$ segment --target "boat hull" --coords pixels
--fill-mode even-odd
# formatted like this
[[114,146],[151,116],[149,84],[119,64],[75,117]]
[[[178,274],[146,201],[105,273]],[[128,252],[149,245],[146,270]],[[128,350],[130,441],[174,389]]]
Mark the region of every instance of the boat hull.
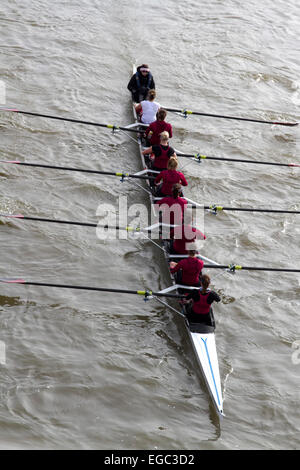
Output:
[[[189,323],[184,315],[184,323],[199,366],[206,383],[209,392],[218,414],[223,416],[223,401],[219,367],[214,330],[214,326],[207,326],[200,323],[194,324],[189,324]],[[142,152],[143,148],[143,141],[138,133],[138,142],[141,161],[144,170],[147,166]],[[164,254],[165,260],[169,265],[169,259],[167,249],[168,243],[163,241]],[[153,195],[149,190],[149,196],[151,205],[151,209],[155,212],[154,204],[156,203]],[[135,108],[135,103],[133,103],[133,113],[136,125],[139,123],[138,117]],[[176,289],[176,282],[173,276],[171,276],[174,287]],[[148,188],[150,189],[150,182],[148,179]],[[182,306],[178,304],[180,310],[182,310]],[[135,67],[132,72],[135,73]]]
[[[221,415],[223,415],[223,401],[219,367],[216,344],[214,329],[212,327],[203,328],[204,332],[199,331],[203,325],[200,324],[192,325],[187,324],[186,326],[194,351],[198,364],[200,367],[208,389],[217,411]],[[207,331],[210,328],[212,330]]]

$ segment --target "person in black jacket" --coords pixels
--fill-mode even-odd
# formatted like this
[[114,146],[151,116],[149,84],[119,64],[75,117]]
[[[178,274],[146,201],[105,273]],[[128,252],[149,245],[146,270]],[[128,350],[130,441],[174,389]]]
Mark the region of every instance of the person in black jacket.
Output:
[[138,103],[146,99],[148,94],[149,89],[155,89],[155,83],[153,77],[147,64],[143,64],[137,68],[137,72],[132,76],[128,84],[127,88],[132,94],[132,98],[134,102]]

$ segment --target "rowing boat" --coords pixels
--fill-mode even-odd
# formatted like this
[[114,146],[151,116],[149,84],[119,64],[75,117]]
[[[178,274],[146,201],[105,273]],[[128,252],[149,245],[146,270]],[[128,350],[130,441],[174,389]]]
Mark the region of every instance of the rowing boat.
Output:
[[[221,384],[219,367],[215,337],[215,326],[209,326],[198,323],[189,323],[184,315],[185,311],[183,306],[178,304],[181,314],[184,319],[184,324],[194,351],[197,361],[207,386],[209,392],[218,414],[223,416],[223,401]],[[138,134],[138,142],[139,150],[143,171],[144,172],[147,166],[144,156],[142,153],[145,143],[142,134]],[[151,208],[155,214],[155,198],[151,190],[150,184],[150,180],[146,180],[150,200]],[[175,277],[171,276],[172,284],[171,286],[159,292],[166,293],[180,288],[180,285],[176,283]],[[162,245],[165,261],[169,264],[169,254],[167,250],[168,246],[167,241],[162,241]],[[135,108],[136,103],[132,103],[134,119],[134,124],[137,128],[141,126]],[[218,264],[213,261],[203,256],[199,257],[214,264]],[[135,65],[132,73],[136,72]],[[185,290],[188,287],[184,286]]]

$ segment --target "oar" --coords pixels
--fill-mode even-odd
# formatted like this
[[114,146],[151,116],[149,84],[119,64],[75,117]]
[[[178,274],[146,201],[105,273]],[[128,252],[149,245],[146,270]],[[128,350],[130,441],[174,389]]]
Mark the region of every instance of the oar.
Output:
[[205,269],[206,268],[223,269],[228,269],[232,272],[235,272],[236,270],[261,271],[282,272],[300,272],[300,269],[275,268],[267,267],[244,266],[232,264],[230,265],[207,264],[204,264]]
[[18,278],[11,278],[7,279],[3,278],[0,278],[0,282],[4,283],[13,284],[20,284],[25,285],[40,286],[57,288],[72,289],[93,291],[102,292],[118,293],[125,294],[140,295],[145,297],[145,298],[153,296],[161,297],[178,298],[183,298],[183,295],[175,294],[162,293],[158,292],[153,292],[150,290],[132,290],[118,289],[102,287],[98,287],[77,285],[71,285],[52,283],[29,281]]
[[125,127],[109,124],[105,124],[94,122],[88,121],[57,116],[32,112],[19,110],[14,108],[6,108],[0,107],[0,111],[11,112],[32,116],[35,116],[44,118],[57,120],[69,122],[82,124],[96,126],[104,128],[108,128],[114,130],[121,130],[138,133],[143,133],[143,130]]
[[[7,218],[34,221],[50,223],[63,224],[99,228],[121,230],[125,230],[129,232],[141,232],[143,231],[148,232],[157,228],[159,225],[167,227],[172,227],[175,225],[165,224],[155,224],[151,226],[143,228],[137,227],[136,228],[129,226],[120,227],[122,226],[99,225],[99,223],[84,222],[47,218],[28,216],[21,214],[14,214],[0,213],[0,217]],[[204,209],[209,209],[216,213],[223,210],[230,211],[241,211],[267,213],[297,214],[300,214],[300,211],[290,211],[274,209],[265,209],[224,207],[220,206],[203,206]],[[192,207],[196,207],[201,206],[197,204],[192,204]]]
[[187,115],[193,115],[191,114],[202,116],[218,118],[234,120],[245,121],[257,123],[269,124],[274,125],[279,125],[292,127],[293,126],[297,126],[298,122],[295,123],[291,122],[270,121],[266,120],[260,120],[256,119],[239,117],[224,115],[207,113],[201,112],[197,112],[186,109],[177,109],[166,107],[163,108],[170,112],[180,113],[187,117]]
[[[300,214],[300,211],[294,210],[273,209],[265,208],[256,208],[234,207],[227,207],[215,204],[211,205],[203,205],[185,197],[188,203],[188,207],[197,208],[197,207],[212,211],[213,213],[217,214],[217,212],[226,211],[242,211],[249,212],[270,213],[294,214]],[[154,199],[157,203],[163,198],[161,197],[155,197]]]
[[[78,168],[58,166],[44,164],[24,162],[16,160],[0,160],[0,163],[7,164],[17,164],[22,166],[35,167],[68,171],[72,171],[83,172],[93,174],[102,174],[116,176],[136,178],[147,179],[153,179],[153,177],[149,176],[146,177],[122,172],[108,172]],[[193,158],[198,161],[205,160],[214,160],[227,162],[244,163],[253,164],[268,165],[288,167],[300,167],[300,164],[292,163],[280,163],[268,161],[259,161],[240,159],[234,159],[227,157],[215,157],[198,154],[186,154],[176,151],[177,156],[188,158]]]
[[161,227],[165,227],[172,228],[177,225],[172,225],[164,223],[156,223],[150,226],[143,228],[139,227],[125,226],[124,227],[105,224],[106,225],[101,225],[98,223],[94,223],[75,221],[56,219],[43,218],[37,217],[27,216],[20,214],[10,214],[0,213],[0,217],[23,220],[27,220],[34,221],[50,223],[64,224],[81,226],[90,227],[94,227],[106,229],[123,230],[130,232],[151,232],[157,229],[161,230]]
[[92,170],[80,168],[69,167],[35,163],[22,162],[17,160],[7,161],[9,160],[0,160],[0,163],[9,164],[16,164],[29,167],[37,167],[42,168],[59,170],[80,172],[92,174],[104,175],[113,176],[117,176],[123,178],[132,178],[149,180],[150,179],[155,179],[155,176],[146,176],[133,174],[126,172],[111,172],[96,170]]
[[97,223],[82,222],[78,221],[74,221],[55,219],[44,218],[28,216],[25,216],[21,214],[6,214],[0,213],[0,217],[16,219],[25,220],[44,222],[51,223],[64,224],[81,226],[90,227],[95,227],[107,229],[124,230],[131,232],[135,232],[133,231],[140,232],[144,230],[148,232],[148,229],[144,229],[127,226],[127,227],[104,225],[100,225]]
[[286,167],[300,167],[300,164],[292,163],[279,163],[268,161],[262,161],[258,160],[258,161],[242,159],[235,159],[227,157],[215,157],[198,154],[188,154],[180,153],[176,151],[177,156],[189,158],[194,158],[194,159],[199,161],[204,160],[215,160],[223,162],[245,163],[250,164],[268,165]]
[[[251,208],[237,207],[225,207],[218,205],[212,205],[210,206],[203,206],[204,209],[210,210],[216,213],[219,211],[239,211],[250,212],[269,213],[273,213],[292,214],[300,214],[300,211],[296,211],[276,209]],[[193,207],[197,207],[197,205],[192,205]]]

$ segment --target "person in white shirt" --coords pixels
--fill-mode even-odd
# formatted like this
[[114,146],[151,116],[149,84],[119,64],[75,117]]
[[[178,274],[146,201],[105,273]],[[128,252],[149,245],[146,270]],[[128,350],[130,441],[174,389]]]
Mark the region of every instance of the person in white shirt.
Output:
[[156,120],[156,114],[157,112],[160,108],[160,104],[155,101],[156,96],[156,92],[155,89],[150,89],[152,90],[149,90],[147,99],[136,105],[136,111],[137,113],[141,113],[141,122],[146,124],[150,124]]

